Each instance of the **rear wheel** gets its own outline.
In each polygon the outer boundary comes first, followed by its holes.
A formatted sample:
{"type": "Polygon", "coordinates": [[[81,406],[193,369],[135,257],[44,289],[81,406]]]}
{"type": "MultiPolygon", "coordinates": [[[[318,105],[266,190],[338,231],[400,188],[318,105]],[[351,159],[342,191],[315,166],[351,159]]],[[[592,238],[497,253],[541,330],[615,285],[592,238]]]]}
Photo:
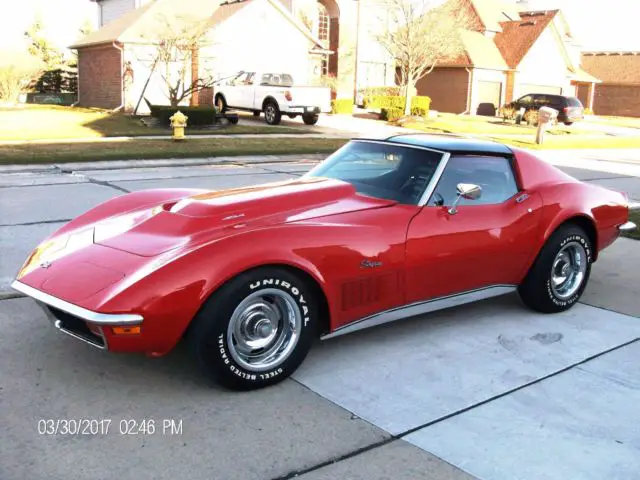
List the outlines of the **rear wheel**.
{"type": "Polygon", "coordinates": [[[202,370],[222,385],[235,390],[250,390],[264,387],[278,383],[292,374],[304,360],[315,337],[318,313],[316,300],[311,289],[302,279],[289,271],[276,268],[260,268],[242,274],[232,280],[211,296],[193,321],[193,327],[189,330],[188,340],[202,370]]]}
{"type": "Polygon", "coordinates": [[[278,125],[281,120],[281,113],[277,104],[273,101],[269,101],[265,103],[264,110],[266,124],[273,125],[278,125]]]}
{"type": "Polygon", "coordinates": [[[553,233],[543,248],[524,281],[519,287],[519,294],[525,305],[534,310],[545,313],[556,313],[570,309],[580,299],[588,282],[591,270],[592,261],[592,246],[588,236],[580,227],[570,224],[566,224],[553,233]]]}
{"type": "Polygon", "coordinates": [[[302,118],[303,118],[304,123],[307,125],[314,125],[318,122],[319,116],[320,115],[314,114],[304,114],[302,118]]]}
{"type": "Polygon", "coordinates": [[[571,126],[574,122],[573,122],[568,121],[563,123],[567,126],[571,126]]]}

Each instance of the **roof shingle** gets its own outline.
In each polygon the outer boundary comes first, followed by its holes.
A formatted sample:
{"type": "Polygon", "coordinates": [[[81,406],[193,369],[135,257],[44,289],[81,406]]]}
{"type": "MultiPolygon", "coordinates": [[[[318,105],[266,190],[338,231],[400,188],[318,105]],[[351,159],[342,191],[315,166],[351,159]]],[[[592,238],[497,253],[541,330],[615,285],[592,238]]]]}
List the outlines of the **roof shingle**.
{"type": "Polygon", "coordinates": [[[494,40],[496,45],[507,64],[510,68],[516,68],[546,28],[552,22],[559,10],[550,10],[552,11],[528,12],[520,12],[521,20],[517,21],[501,22],[502,32],[497,33],[494,40]]]}
{"type": "Polygon", "coordinates": [[[600,79],[605,83],[628,84],[640,84],[640,52],[622,52],[618,54],[605,54],[591,53],[583,54],[581,60],[582,66],[584,70],[600,79]]]}

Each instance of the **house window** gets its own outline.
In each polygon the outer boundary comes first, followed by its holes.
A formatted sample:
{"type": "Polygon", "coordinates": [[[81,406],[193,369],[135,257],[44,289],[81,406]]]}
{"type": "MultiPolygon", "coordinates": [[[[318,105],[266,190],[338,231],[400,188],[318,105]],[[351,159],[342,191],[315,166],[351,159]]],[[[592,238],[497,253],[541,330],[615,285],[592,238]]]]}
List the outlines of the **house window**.
{"type": "Polygon", "coordinates": [[[319,3],[318,4],[318,38],[322,43],[325,48],[329,48],[330,36],[330,18],[327,10],[325,6],[319,3]]]}
{"type": "Polygon", "coordinates": [[[328,55],[324,55],[321,62],[321,75],[325,76],[328,75],[329,71],[329,62],[328,55]]]}

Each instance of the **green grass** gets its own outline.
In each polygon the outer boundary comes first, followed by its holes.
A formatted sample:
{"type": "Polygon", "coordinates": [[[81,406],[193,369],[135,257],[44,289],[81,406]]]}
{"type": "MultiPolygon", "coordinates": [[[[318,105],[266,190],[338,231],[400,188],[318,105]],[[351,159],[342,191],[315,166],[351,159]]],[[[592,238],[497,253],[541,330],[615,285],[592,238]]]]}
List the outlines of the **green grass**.
{"type": "Polygon", "coordinates": [[[519,137],[502,137],[497,135],[490,138],[506,144],[537,150],[574,149],[613,149],[640,148],[640,137],[621,137],[599,136],[556,136],[546,135],[543,144],[539,145],[535,143],[535,136],[519,137]]]}
{"type": "Polygon", "coordinates": [[[636,240],[640,240],[640,209],[636,209],[629,212],[629,221],[634,222],[639,228],[633,231],[621,234],[625,237],[630,238],[636,240]]]}
{"type": "Polygon", "coordinates": [[[589,121],[596,123],[602,123],[615,126],[640,129],[640,118],[629,117],[607,116],[596,116],[589,121]]]}
{"type": "MultiPolygon", "coordinates": [[[[453,114],[441,113],[434,119],[425,119],[421,122],[410,123],[403,126],[421,131],[430,132],[472,134],[513,135],[535,135],[536,127],[523,124],[518,125],[512,122],[506,122],[498,118],[482,116],[461,116],[453,114]]],[[[571,135],[585,133],[574,125],[570,127],[561,124],[552,128],[553,134],[558,134],[571,135]]]]}
{"type": "Polygon", "coordinates": [[[82,162],[111,160],[178,158],[202,158],[223,156],[331,153],[346,143],[347,139],[315,138],[292,138],[285,141],[280,138],[219,138],[211,139],[194,137],[181,142],[175,142],[169,139],[139,139],[104,141],[98,149],[93,142],[67,142],[9,145],[0,145],[0,164],[23,164],[82,162]]]}
{"type": "MultiPolygon", "coordinates": [[[[27,105],[17,108],[0,108],[0,141],[66,139],[85,139],[106,137],[155,135],[171,135],[171,128],[146,127],[139,119],[121,113],[114,113],[107,110],[45,105],[27,105]]],[[[217,134],[237,134],[310,133],[312,129],[262,125],[244,125],[238,124],[215,129],[187,128],[186,135],[217,134]]]]}

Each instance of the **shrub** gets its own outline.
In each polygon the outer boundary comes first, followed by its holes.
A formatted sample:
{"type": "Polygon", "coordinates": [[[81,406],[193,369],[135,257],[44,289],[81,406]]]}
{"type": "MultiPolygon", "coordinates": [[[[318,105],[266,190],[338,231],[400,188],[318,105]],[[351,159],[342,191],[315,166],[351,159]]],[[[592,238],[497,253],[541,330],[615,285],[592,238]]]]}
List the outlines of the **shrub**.
{"type": "Polygon", "coordinates": [[[584,115],[594,115],[594,113],[592,109],[587,107],[584,110],[584,115]]]}
{"type": "Polygon", "coordinates": [[[509,105],[505,105],[500,108],[499,112],[499,116],[503,118],[506,121],[515,119],[518,112],[513,106],[509,105]]]}
{"type": "Polygon", "coordinates": [[[159,121],[163,125],[170,126],[170,117],[179,111],[188,117],[187,126],[194,126],[211,125],[216,123],[217,113],[217,109],[212,106],[177,106],[177,107],[153,105],[149,105],[151,112],[151,116],[159,121]]]}
{"type": "Polygon", "coordinates": [[[527,110],[524,115],[523,119],[528,125],[532,125],[534,126],[538,124],[538,111],[536,110],[527,110]]]}
{"type": "Polygon", "coordinates": [[[44,67],[42,62],[38,59],[28,54],[16,51],[4,51],[0,53],[0,102],[6,102],[13,103],[17,101],[20,94],[42,71],[44,67]]]}
{"type": "Polygon", "coordinates": [[[404,108],[391,107],[387,108],[381,108],[381,118],[386,121],[394,121],[398,120],[404,116],[404,108]]]}
{"type": "Polygon", "coordinates": [[[352,99],[337,99],[332,101],[332,114],[352,114],[354,105],[352,99]]]}
{"type": "MultiPolygon", "coordinates": [[[[374,97],[374,102],[378,108],[385,109],[401,110],[404,115],[405,101],[405,96],[380,96],[378,97],[374,97]]],[[[431,100],[430,97],[424,96],[417,96],[412,97],[411,106],[411,115],[423,117],[427,116],[430,108],[430,104],[431,100]]]]}

